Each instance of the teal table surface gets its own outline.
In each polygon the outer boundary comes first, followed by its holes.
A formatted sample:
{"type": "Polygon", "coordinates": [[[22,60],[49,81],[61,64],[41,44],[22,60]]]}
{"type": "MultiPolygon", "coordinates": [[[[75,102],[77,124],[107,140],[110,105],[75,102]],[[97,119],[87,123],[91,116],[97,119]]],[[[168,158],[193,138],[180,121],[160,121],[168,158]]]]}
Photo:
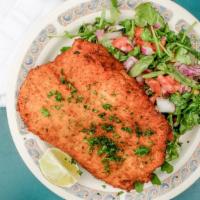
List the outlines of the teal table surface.
{"type": "MultiPolygon", "coordinates": [[[[0,108],[0,200],[62,200],[50,191],[37,180],[26,167],[22,160],[17,152],[11,137],[8,125],[6,114],[6,108],[0,108]]],[[[173,200],[200,200],[199,194],[200,190],[200,180],[195,183],[187,190],[173,200]]],[[[183,6],[199,19],[200,19],[200,0],[177,0],[176,2],[183,6]]]]}

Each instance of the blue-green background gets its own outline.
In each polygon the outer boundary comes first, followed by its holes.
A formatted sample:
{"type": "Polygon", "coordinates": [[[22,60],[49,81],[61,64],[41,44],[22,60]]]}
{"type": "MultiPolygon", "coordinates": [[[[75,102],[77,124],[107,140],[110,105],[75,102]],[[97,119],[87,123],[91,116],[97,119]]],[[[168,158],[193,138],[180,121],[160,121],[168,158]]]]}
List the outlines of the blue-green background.
{"type": "MultiPolygon", "coordinates": [[[[60,200],[60,198],[54,194],[42,185],[31,173],[27,168],[18,154],[11,138],[10,133],[8,126],[6,114],[6,108],[0,108],[0,200],[60,200]]],[[[173,200],[199,200],[200,198],[199,194],[200,190],[200,179],[192,186],[186,191],[173,200]]],[[[176,2],[183,6],[199,19],[200,19],[200,0],[176,0],[176,2]]]]}

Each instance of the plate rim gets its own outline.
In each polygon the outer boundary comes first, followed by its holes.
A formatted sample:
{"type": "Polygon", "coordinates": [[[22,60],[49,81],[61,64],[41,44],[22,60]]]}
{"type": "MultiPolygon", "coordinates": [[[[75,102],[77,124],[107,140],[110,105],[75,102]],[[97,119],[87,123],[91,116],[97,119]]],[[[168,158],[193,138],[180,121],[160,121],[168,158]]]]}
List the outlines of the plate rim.
{"type": "MultiPolygon", "coordinates": [[[[67,197],[66,194],[60,191],[47,181],[43,180],[39,177],[37,172],[31,167],[33,163],[29,159],[27,152],[23,150],[25,150],[24,146],[20,145],[23,143],[17,138],[21,138],[14,132],[18,131],[17,124],[13,122],[16,121],[15,117],[15,95],[16,83],[18,75],[23,58],[26,53],[32,42],[34,37],[49,23],[49,18],[55,17],[56,19],[60,11],[64,12],[69,9],[77,5],[89,0],[80,0],[72,1],[74,0],[69,0],[62,3],[58,6],[54,10],[49,12],[49,14],[34,22],[33,25],[27,32],[20,51],[16,57],[12,62],[16,67],[15,70],[10,68],[11,75],[8,83],[6,108],[7,116],[9,127],[11,133],[12,139],[23,161],[28,168],[31,172],[43,185],[54,193],[63,198],[69,198],[74,199],[72,200],[82,199],[73,195],[69,193],[67,197]],[[65,7],[65,10],[62,8],[65,7]]],[[[192,185],[200,176],[200,164],[195,171],[191,174],[187,181],[184,181],[174,189],[172,189],[163,195],[162,195],[154,199],[162,198],[163,199],[170,199],[180,194],[192,185]]],[[[150,2],[156,2],[159,4],[163,3],[164,4],[171,4],[171,6],[176,6],[180,10],[184,11],[191,18],[198,22],[200,21],[196,18],[188,11],[184,8],[178,4],[172,1],[168,0],[169,1],[163,0],[150,0],[150,2]]],[[[199,27],[199,22],[198,24],[199,27]]]]}

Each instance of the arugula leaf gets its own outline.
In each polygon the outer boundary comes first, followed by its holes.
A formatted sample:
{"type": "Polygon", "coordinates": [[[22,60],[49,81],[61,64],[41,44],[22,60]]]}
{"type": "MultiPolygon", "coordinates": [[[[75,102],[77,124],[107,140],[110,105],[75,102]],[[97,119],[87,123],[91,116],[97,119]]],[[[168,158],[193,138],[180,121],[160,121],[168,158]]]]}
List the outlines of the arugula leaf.
{"type": "Polygon", "coordinates": [[[133,38],[134,34],[135,23],[134,20],[130,19],[126,19],[126,20],[120,22],[119,24],[124,27],[123,31],[125,35],[129,36],[129,38],[133,38]]]}
{"type": "Polygon", "coordinates": [[[142,77],[146,79],[150,78],[154,78],[160,76],[158,75],[163,75],[166,73],[162,71],[153,71],[155,72],[148,73],[143,75],[142,77]]]}
{"type": "Polygon", "coordinates": [[[166,156],[166,160],[169,161],[175,160],[179,158],[179,150],[180,148],[179,137],[175,138],[174,140],[167,143],[166,156]]]}
{"type": "Polygon", "coordinates": [[[151,25],[159,24],[161,29],[165,24],[163,17],[159,14],[159,13],[152,5],[152,3],[148,2],[147,3],[143,3],[136,7],[135,12],[136,10],[135,19],[136,25],[141,26],[139,27],[144,27],[148,25],[153,26],[151,25]]]}
{"type": "Polygon", "coordinates": [[[64,32],[64,37],[71,39],[74,39],[72,38],[77,37],[77,35],[75,34],[73,34],[67,31],[64,32]]]}
{"type": "Polygon", "coordinates": [[[142,40],[151,42],[155,42],[154,41],[152,37],[152,35],[149,29],[148,28],[144,28],[144,29],[141,36],[142,40]]]}
{"type": "Polygon", "coordinates": [[[86,24],[82,25],[79,29],[78,34],[82,39],[85,39],[91,42],[96,42],[96,37],[95,32],[96,34],[96,28],[91,24],[86,24]]]}
{"type": "Polygon", "coordinates": [[[134,48],[134,49],[128,53],[128,56],[134,56],[135,57],[139,55],[140,53],[140,48],[141,47],[137,46],[135,47],[134,48]]]}
{"type": "Polygon", "coordinates": [[[192,54],[199,60],[200,60],[200,52],[199,52],[191,47],[191,46],[179,43],[178,41],[177,43],[174,44],[176,45],[183,48],[187,50],[192,54]]]}
{"type": "Polygon", "coordinates": [[[143,190],[144,184],[138,181],[136,181],[134,185],[135,190],[139,193],[141,193],[143,190]]]}
{"type": "Polygon", "coordinates": [[[175,60],[180,63],[184,64],[189,65],[192,63],[190,55],[189,55],[187,50],[183,48],[178,48],[176,52],[175,60]]]}
{"type": "Polygon", "coordinates": [[[104,29],[109,26],[112,25],[110,22],[105,19],[106,14],[106,10],[104,8],[101,15],[101,17],[96,17],[94,24],[94,25],[96,28],[97,29],[104,29]]]}
{"type": "Polygon", "coordinates": [[[188,130],[190,130],[195,126],[199,124],[200,124],[200,95],[190,94],[192,93],[186,93],[182,95],[178,93],[175,94],[171,95],[170,100],[171,101],[175,104],[176,108],[176,109],[173,116],[177,118],[176,124],[175,122],[176,130],[177,128],[179,134],[183,134],[188,130]]]}
{"type": "Polygon", "coordinates": [[[172,173],[173,171],[174,170],[172,165],[166,161],[165,161],[163,165],[161,167],[161,171],[169,173],[172,173]]]}
{"type": "Polygon", "coordinates": [[[60,50],[62,53],[70,49],[72,47],[67,47],[65,46],[60,49],[60,50]]]}
{"type": "Polygon", "coordinates": [[[150,63],[151,65],[154,60],[154,57],[152,56],[146,56],[142,58],[134,65],[134,67],[129,71],[129,75],[133,77],[135,77],[139,75],[145,70],[149,67],[150,63]]]}
{"type": "Polygon", "coordinates": [[[110,11],[111,21],[112,23],[116,23],[118,20],[120,16],[120,11],[118,7],[118,1],[116,0],[111,0],[110,11]]]}
{"type": "Polygon", "coordinates": [[[154,173],[152,175],[151,181],[153,185],[161,185],[161,182],[158,176],[154,173]]]}

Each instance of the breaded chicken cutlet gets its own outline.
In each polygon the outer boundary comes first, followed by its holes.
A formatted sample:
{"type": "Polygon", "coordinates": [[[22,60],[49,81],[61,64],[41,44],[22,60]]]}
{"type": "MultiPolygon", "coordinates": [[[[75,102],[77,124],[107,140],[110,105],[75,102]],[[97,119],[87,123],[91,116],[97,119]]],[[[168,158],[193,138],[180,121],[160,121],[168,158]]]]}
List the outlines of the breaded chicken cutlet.
{"type": "Polygon", "coordinates": [[[171,130],[165,118],[155,110],[154,106],[134,79],[128,76],[122,65],[114,57],[109,54],[105,48],[98,44],[93,44],[83,40],[77,39],[71,48],[57,57],[53,62],[38,67],[30,71],[20,89],[18,100],[18,109],[22,118],[30,131],[38,136],[43,140],[66,152],[93,175],[97,178],[102,180],[113,186],[130,191],[133,188],[136,181],[143,182],[148,182],[151,178],[153,171],[164,163],[167,137],[171,130]]]}

